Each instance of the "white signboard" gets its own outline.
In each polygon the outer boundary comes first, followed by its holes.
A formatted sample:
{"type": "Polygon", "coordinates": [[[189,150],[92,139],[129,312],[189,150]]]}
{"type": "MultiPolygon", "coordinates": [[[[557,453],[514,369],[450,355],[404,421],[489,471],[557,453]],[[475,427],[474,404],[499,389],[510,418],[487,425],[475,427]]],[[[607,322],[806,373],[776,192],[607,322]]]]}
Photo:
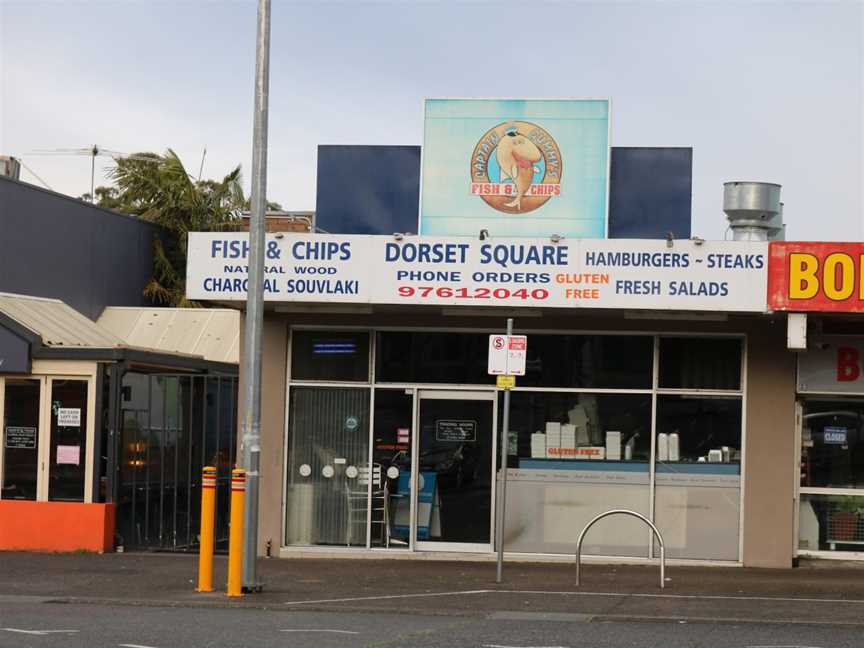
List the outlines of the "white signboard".
{"type": "Polygon", "coordinates": [[[488,365],[488,374],[493,375],[525,375],[527,348],[527,336],[521,335],[513,335],[509,336],[494,334],[489,336],[488,365]]]}
{"type": "Polygon", "coordinates": [[[802,392],[818,392],[852,394],[864,394],[864,339],[851,337],[834,337],[826,336],[820,345],[811,345],[810,349],[798,354],[798,390],[802,392]]]}
{"type": "MultiPolygon", "coordinates": [[[[497,239],[416,237],[315,235],[287,233],[280,239],[269,233],[265,248],[264,299],[271,302],[381,304],[661,310],[765,312],[767,281],[767,242],[708,242],[682,241],[565,239],[556,243],[548,239],[497,239]]],[[[242,233],[189,233],[187,297],[198,300],[246,301],[248,234],[242,233]]]]}
{"type": "Polygon", "coordinates": [[[81,423],[81,408],[58,408],[57,413],[57,423],[58,427],[80,427],[81,423]]]}

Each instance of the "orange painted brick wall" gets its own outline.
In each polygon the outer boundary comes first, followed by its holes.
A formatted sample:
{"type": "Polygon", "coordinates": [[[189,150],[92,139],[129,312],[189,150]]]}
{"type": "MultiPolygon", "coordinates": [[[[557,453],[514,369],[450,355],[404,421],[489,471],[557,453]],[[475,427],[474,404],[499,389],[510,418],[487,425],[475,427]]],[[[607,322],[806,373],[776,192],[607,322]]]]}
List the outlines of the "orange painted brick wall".
{"type": "Polygon", "coordinates": [[[109,551],[113,549],[115,518],[114,504],[93,504],[58,502],[38,502],[15,500],[0,500],[0,550],[43,551],[68,552],[82,550],[97,552],[109,551]]]}

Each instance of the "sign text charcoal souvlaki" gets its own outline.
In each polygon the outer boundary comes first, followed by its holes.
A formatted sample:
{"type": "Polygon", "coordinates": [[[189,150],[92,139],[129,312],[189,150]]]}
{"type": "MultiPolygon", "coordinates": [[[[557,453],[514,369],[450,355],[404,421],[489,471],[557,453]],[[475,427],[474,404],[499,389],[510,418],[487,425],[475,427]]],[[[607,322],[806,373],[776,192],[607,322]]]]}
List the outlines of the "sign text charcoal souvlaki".
{"type": "MultiPolygon", "coordinates": [[[[548,239],[482,239],[471,237],[424,237],[301,235],[280,238],[269,234],[265,248],[265,301],[278,302],[480,306],[765,312],[766,306],[768,244],[763,242],[707,241],[677,241],[566,239],[554,243],[548,239]]],[[[187,296],[192,299],[240,301],[246,300],[248,242],[244,233],[190,233],[187,273],[187,296]]]]}

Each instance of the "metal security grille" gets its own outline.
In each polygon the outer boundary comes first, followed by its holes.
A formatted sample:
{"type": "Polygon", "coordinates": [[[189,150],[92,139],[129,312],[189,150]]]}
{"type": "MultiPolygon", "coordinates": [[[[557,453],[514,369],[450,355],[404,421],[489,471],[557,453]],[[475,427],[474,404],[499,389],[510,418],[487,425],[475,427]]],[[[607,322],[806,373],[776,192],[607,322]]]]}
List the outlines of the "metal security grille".
{"type": "Polygon", "coordinates": [[[127,372],[123,377],[120,410],[120,433],[118,453],[117,518],[117,543],[127,548],[175,551],[197,551],[200,520],[201,470],[204,465],[217,466],[216,548],[227,549],[230,472],[235,457],[236,415],[238,380],[236,376],[192,376],[127,372]]]}

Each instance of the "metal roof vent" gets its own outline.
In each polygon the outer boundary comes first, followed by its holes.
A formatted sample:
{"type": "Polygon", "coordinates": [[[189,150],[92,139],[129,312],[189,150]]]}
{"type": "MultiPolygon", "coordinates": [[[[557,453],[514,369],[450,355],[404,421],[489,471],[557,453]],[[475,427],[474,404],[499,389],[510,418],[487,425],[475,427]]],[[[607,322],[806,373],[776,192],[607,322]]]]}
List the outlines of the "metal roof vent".
{"type": "Polygon", "coordinates": [[[729,182],[724,184],[724,197],[723,208],[729,222],[729,226],[733,233],[733,241],[763,241],[783,235],[782,210],[780,199],[781,185],[771,183],[753,182],[729,182]]]}

